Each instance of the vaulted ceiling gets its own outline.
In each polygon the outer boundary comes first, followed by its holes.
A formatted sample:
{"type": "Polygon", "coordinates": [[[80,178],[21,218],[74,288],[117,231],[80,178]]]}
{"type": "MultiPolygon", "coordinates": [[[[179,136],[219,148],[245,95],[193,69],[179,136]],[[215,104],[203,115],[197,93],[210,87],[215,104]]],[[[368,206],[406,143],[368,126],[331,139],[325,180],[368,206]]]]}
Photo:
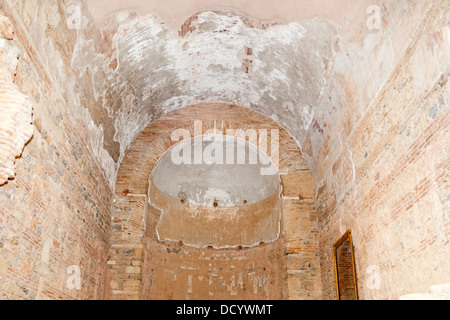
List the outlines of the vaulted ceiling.
{"type": "Polygon", "coordinates": [[[90,0],[82,2],[90,23],[109,39],[109,50],[98,51],[99,44],[79,33],[71,66],[82,75],[90,69],[96,95],[102,98],[103,120],[95,119],[96,110],[90,109],[90,116],[105,136],[97,139],[103,141],[102,160],[110,156],[109,164],[104,166],[112,184],[120,164],[132,142],[148,125],[169,112],[200,103],[215,103],[234,104],[254,110],[274,120],[290,133],[303,151],[319,187],[330,173],[334,163],[342,163],[352,171],[352,155],[346,141],[368,106],[376,97],[409,44],[409,38],[422,20],[427,5],[423,3],[411,4],[407,0],[393,1],[311,1],[206,1],[120,1],[90,0]],[[382,28],[371,28],[370,22],[377,8],[382,28]],[[97,70],[104,70],[104,75],[100,76],[97,70]],[[396,32],[402,28],[401,38],[396,32]]]}

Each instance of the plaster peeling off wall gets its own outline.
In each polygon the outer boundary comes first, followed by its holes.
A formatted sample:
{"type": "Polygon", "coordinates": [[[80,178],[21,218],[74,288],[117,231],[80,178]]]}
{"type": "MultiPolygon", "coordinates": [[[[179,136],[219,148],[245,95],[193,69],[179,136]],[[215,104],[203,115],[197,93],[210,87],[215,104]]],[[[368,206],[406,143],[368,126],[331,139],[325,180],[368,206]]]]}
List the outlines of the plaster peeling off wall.
{"type": "Polygon", "coordinates": [[[17,66],[19,54],[12,42],[13,38],[13,28],[8,18],[0,15],[0,185],[5,184],[11,178],[15,177],[15,166],[16,158],[20,156],[26,143],[31,137],[33,133],[32,120],[32,107],[26,96],[20,93],[14,83],[14,76],[17,66]]]}
{"type": "MultiPolygon", "coordinates": [[[[110,60],[115,58],[108,55],[109,50],[105,50],[106,52],[99,53],[96,46],[96,42],[88,32],[83,32],[87,27],[89,20],[84,14],[82,8],[81,0],[72,0],[66,8],[67,23],[68,29],[74,29],[77,31],[76,40],[73,50],[71,62],[71,66],[78,80],[86,76],[91,83],[92,93],[92,97],[97,105],[89,107],[83,105],[82,98],[82,92],[78,90],[75,79],[67,81],[66,94],[71,97],[70,102],[72,111],[69,118],[75,123],[83,123],[89,133],[86,137],[86,139],[95,157],[102,168],[105,179],[108,181],[111,190],[114,190],[117,171],[117,163],[111,154],[112,153],[105,145],[105,140],[111,143],[113,139],[113,135],[110,137],[106,136],[104,128],[105,124],[105,119],[100,120],[102,114],[107,113],[104,109],[105,100],[103,96],[104,88],[106,84],[104,69],[110,65],[110,60]],[[99,107],[96,111],[95,107],[99,107]]],[[[106,115],[109,121],[111,114],[106,115]]]]}
{"type": "Polygon", "coordinates": [[[385,3],[382,8],[380,29],[362,31],[360,46],[340,43],[334,68],[307,139],[303,144],[304,151],[311,155],[316,164],[317,198],[319,217],[322,279],[324,299],[335,299],[335,280],[332,250],[328,250],[346,230],[352,229],[355,252],[358,291],[361,299],[396,299],[406,294],[428,291],[430,286],[449,282],[449,273],[448,175],[449,157],[449,90],[450,44],[447,32],[450,12],[449,2],[442,0],[416,2],[398,0],[385,3]],[[374,275],[380,280],[373,286],[374,275]]]}
{"type": "MultiPolygon", "coordinates": [[[[310,164],[313,171],[318,194],[321,188],[328,188],[330,192],[335,192],[338,203],[342,201],[346,194],[352,190],[358,177],[355,167],[360,159],[354,159],[354,150],[349,142],[355,138],[355,129],[366,114],[371,105],[375,103],[399,61],[407,54],[407,50],[415,34],[423,22],[432,1],[421,1],[413,3],[407,0],[385,1],[383,5],[377,6],[377,16],[373,16],[378,24],[376,27],[369,24],[371,16],[367,15],[367,25],[362,25],[360,29],[351,24],[353,19],[341,28],[354,30],[350,41],[340,35],[333,39],[334,62],[330,69],[330,74],[326,85],[315,109],[315,113],[308,131],[303,140],[299,141],[306,156],[311,158],[310,164]]],[[[362,1],[355,8],[355,12],[365,13],[368,5],[362,1]]],[[[408,79],[404,79],[403,86],[407,84],[408,79]]]]}
{"type": "Polygon", "coordinates": [[[279,122],[298,140],[302,141],[314,115],[314,109],[325,85],[328,69],[333,59],[332,40],[338,29],[329,22],[314,20],[267,27],[262,23],[258,29],[254,21],[250,24],[237,15],[223,14],[208,11],[191,18],[180,33],[170,29],[153,16],[132,18],[131,14],[125,19],[127,14],[121,13],[116,20],[122,21],[114,37],[117,59],[117,68],[107,76],[104,106],[114,118],[115,128],[115,141],[119,143],[122,157],[136,135],[152,121],[171,111],[203,101],[234,103],[257,111],[279,122]]]}

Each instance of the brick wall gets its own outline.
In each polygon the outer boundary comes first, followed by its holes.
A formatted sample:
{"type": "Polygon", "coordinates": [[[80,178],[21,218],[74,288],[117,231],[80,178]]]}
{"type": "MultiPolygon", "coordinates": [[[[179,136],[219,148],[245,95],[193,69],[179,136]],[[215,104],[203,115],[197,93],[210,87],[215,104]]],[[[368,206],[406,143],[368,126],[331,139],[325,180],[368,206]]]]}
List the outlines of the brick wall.
{"type": "MultiPolygon", "coordinates": [[[[172,144],[169,132],[184,126],[193,131],[192,121],[204,120],[208,130],[218,125],[228,128],[271,128],[280,126],[255,112],[233,106],[208,104],[191,107],[170,114],[155,122],[138,136],[125,156],[115,182],[117,162],[123,151],[115,138],[117,132],[101,93],[105,88],[105,69],[116,70],[118,61],[111,50],[111,31],[98,32],[85,11],[75,15],[82,2],[8,0],[1,3],[0,35],[3,39],[0,57],[17,52],[14,68],[2,73],[8,79],[0,81],[0,100],[12,87],[15,98],[22,94],[27,103],[17,105],[23,117],[12,130],[0,129],[3,139],[0,152],[7,155],[8,163],[0,173],[0,299],[123,299],[154,298],[150,282],[162,280],[152,275],[149,253],[159,252],[158,259],[173,258],[174,264],[181,257],[189,263],[199,263],[195,273],[189,274],[179,284],[184,297],[203,297],[210,292],[194,290],[203,273],[214,272],[218,265],[209,266],[208,259],[218,258],[228,265],[223,275],[226,287],[242,274],[248,284],[257,283],[257,297],[266,298],[265,284],[257,281],[269,273],[277,288],[270,297],[287,297],[291,299],[335,299],[332,244],[348,229],[353,229],[358,286],[361,299],[396,299],[404,294],[426,291],[433,285],[449,282],[449,160],[448,155],[450,31],[448,25],[448,1],[379,1],[383,17],[380,30],[356,29],[350,39],[334,39],[335,62],[326,63],[327,82],[306,136],[301,142],[302,152],[287,131],[281,130],[280,175],[283,188],[283,233],[280,241],[267,248],[253,248],[244,261],[257,261],[255,270],[242,264],[236,274],[228,261],[243,255],[245,251],[205,252],[145,240],[150,230],[145,230],[148,178],[156,161],[172,144]],[[276,274],[273,267],[266,273],[256,258],[258,254],[278,259],[280,252],[285,254],[284,275],[276,274]],[[67,287],[70,266],[80,267],[82,282],[81,291],[67,287]],[[10,144],[13,134],[21,135],[23,142],[10,144]],[[33,138],[26,144],[31,134],[27,128],[33,119],[33,138]],[[5,149],[6,144],[20,146],[13,152],[5,149]],[[4,22],[8,20],[12,23],[7,33],[4,22]],[[24,106],[33,106],[33,117],[24,106]],[[258,276],[250,280],[252,271],[258,276]]],[[[114,90],[106,90],[109,101],[121,103],[114,90]]],[[[182,29],[182,34],[190,31],[195,23],[194,18],[182,29]]],[[[223,297],[234,290],[222,291],[220,275],[217,288],[223,297]]],[[[240,297],[254,297],[250,291],[240,297]]],[[[247,47],[246,55],[254,54],[247,47]]],[[[146,222],[155,223],[151,216],[146,222]]]]}
{"type": "Polygon", "coordinates": [[[24,145],[32,137],[33,128],[31,124],[32,118],[32,108],[31,104],[24,95],[20,93],[14,83],[14,75],[17,71],[18,57],[18,51],[14,49],[14,30],[10,20],[6,17],[0,14],[0,39],[1,43],[0,54],[0,101],[1,105],[0,112],[0,185],[4,185],[10,178],[14,178],[15,172],[15,159],[21,155],[24,145]]]}
{"type": "Polygon", "coordinates": [[[290,135],[273,121],[247,109],[219,104],[206,104],[189,107],[172,113],[154,122],[135,139],[119,170],[116,188],[116,207],[113,213],[113,233],[108,270],[109,297],[113,299],[153,299],[157,298],[200,299],[268,299],[320,299],[321,293],[318,235],[318,223],[315,204],[313,179],[297,145],[290,135]],[[280,172],[283,188],[283,202],[282,236],[277,242],[256,248],[221,250],[192,248],[176,243],[164,243],[157,241],[156,226],[159,220],[145,205],[149,176],[157,161],[174,143],[169,137],[175,129],[186,128],[194,134],[193,121],[203,120],[203,129],[219,128],[264,129],[276,128],[280,130],[280,172]]]}
{"type": "MultiPolygon", "coordinates": [[[[18,160],[15,178],[0,188],[0,299],[102,299],[105,293],[106,259],[109,247],[111,223],[110,212],[112,193],[103,174],[103,170],[87,144],[89,132],[85,126],[75,121],[72,96],[68,93],[74,88],[75,76],[71,67],[72,54],[77,33],[66,28],[63,2],[51,1],[2,1],[1,13],[11,20],[15,36],[10,46],[19,51],[20,57],[13,80],[17,89],[28,98],[33,107],[33,137],[18,160]],[[80,270],[81,286],[78,291],[76,277],[80,270]]],[[[83,103],[94,104],[92,83],[89,78],[77,79],[77,88],[83,88],[83,103]]]]}
{"type": "Polygon", "coordinates": [[[279,240],[275,243],[248,249],[226,249],[220,250],[191,248],[174,244],[167,244],[152,242],[148,242],[145,250],[142,299],[206,300],[210,299],[227,300],[279,300],[283,298],[285,289],[285,279],[283,271],[284,249],[283,241],[279,240]]]}
{"type": "MultiPolygon", "coordinates": [[[[337,144],[343,152],[332,168],[328,177],[319,185],[317,202],[319,214],[322,280],[324,299],[336,299],[332,244],[348,229],[353,229],[358,287],[361,299],[398,299],[401,295],[418,292],[428,292],[430,286],[449,282],[449,236],[450,232],[448,188],[449,166],[449,90],[448,81],[449,71],[448,4],[444,1],[427,2],[431,9],[422,11],[424,19],[414,22],[418,26],[407,49],[384,84],[378,96],[368,105],[360,119],[345,118],[347,125],[337,144]]],[[[330,86],[345,88],[346,96],[341,97],[343,105],[352,107],[355,97],[350,93],[355,91],[350,84],[333,79],[330,86]]],[[[330,143],[322,146],[320,153],[324,155],[339,148],[330,143]]],[[[325,172],[324,162],[334,157],[333,152],[322,161],[318,170],[325,172]]],[[[401,29],[395,31],[397,35],[408,33],[401,29]]]]}

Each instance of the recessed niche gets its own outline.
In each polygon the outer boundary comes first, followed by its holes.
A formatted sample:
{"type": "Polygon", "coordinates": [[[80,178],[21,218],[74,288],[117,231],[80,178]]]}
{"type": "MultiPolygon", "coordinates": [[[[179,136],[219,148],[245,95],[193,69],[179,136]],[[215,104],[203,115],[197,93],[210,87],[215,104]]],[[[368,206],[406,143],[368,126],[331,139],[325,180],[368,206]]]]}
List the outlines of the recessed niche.
{"type": "Polygon", "coordinates": [[[263,170],[271,160],[256,147],[239,138],[221,136],[213,139],[197,138],[180,142],[171,148],[156,164],[150,178],[149,199],[150,204],[161,211],[160,219],[157,225],[157,233],[160,241],[173,242],[181,241],[187,246],[202,248],[210,246],[216,249],[229,248],[256,247],[266,243],[270,243],[278,239],[280,231],[281,202],[280,195],[280,180],[278,175],[264,175],[263,170]],[[223,151],[226,156],[227,150],[234,149],[235,160],[240,157],[246,160],[244,163],[237,161],[227,164],[208,161],[200,162],[192,155],[190,163],[179,163],[173,159],[187,150],[194,152],[199,147],[205,150],[223,151]],[[258,159],[250,163],[249,159],[258,159]]]}

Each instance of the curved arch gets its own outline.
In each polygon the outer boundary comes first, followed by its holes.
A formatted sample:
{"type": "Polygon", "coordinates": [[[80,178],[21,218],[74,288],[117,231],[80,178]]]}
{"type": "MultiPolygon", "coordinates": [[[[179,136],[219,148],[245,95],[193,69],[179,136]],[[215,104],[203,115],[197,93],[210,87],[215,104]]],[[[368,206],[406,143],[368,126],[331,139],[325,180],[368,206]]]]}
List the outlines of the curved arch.
{"type": "MultiPolygon", "coordinates": [[[[157,285],[164,285],[160,279],[166,277],[171,267],[163,268],[158,267],[158,259],[175,259],[174,252],[178,252],[173,267],[178,269],[186,263],[186,273],[190,270],[188,265],[200,263],[199,268],[209,268],[200,262],[204,259],[215,259],[228,269],[233,265],[243,269],[246,263],[254,263],[258,272],[257,278],[244,273],[242,280],[252,287],[255,280],[263,287],[254,294],[247,292],[245,297],[251,299],[272,298],[277,299],[298,298],[305,294],[320,299],[320,267],[318,255],[317,222],[315,211],[314,190],[313,180],[307,164],[296,142],[291,135],[273,120],[249,109],[233,105],[204,103],[191,106],[171,112],[152,123],[134,140],[120,167],[116,185],[116,206],[114,215],[112,240],[126,252],[140,252],[135,258],[142,267],[135,276],[143,280],[139,293],[144,300],[167,295],[170,290],[180,290],[178,298],[195,297],[201,299],[205,297],[185,292],[186,287],[175,289],[178,285],[183,286],[187,283],[171,284],[174,288],[167,290],[159,290],[157,285]],[[219,129],[279,129],[279,170],[282,188],[281,200],[282,206],[281,237],[272,244],[262,244],[253,248],[238,247],[227,249],[220,253],[208,248],[190,248],[180,243],[161,243],[156,233],[156,226],[159,220],[158,212],[151,211],[147,198],[148,183],[150,175],[156,163],[177,141],[172,141],[171,134],[175,129],[185,129],[194,137],[214,128],[219,129]],[[306,260],[311,267],[306,275],[300,277],[295,271],[306,260]],[[203,132],[195,132],[194,121],[202,121],[203,132]],[[267,282],[265,277],[274,277],[275,282],[267,282]],[[150,264],[148,259],[156,259],[150,264]],[[157,287],[149,287],[149,282],[157,287]]],[[[116,282],[122,281],[118,272],[109,272],[108,277],[116,282]]],[[[216,282],[215,289],[222,298],[229,297],[230,292],[223,292],[216,282]]],[[[232,277],[236,269],[231,273],[226,273],[225,277],[232,277]]],[[[124,259],[129,262],[130,256],[125,255],[124,259]]],[[[238,287],[232,290],[243,293],[238,287]]],[[[115,250],[115,260],[119,259],[115,250]]],[[[198,274],[201,279],[205,275],[198,274]]]]}
{"type": "Polygon", "coordinates": [[[10,19],[0,15],[0,41],[4,42],[0,51],[0,151],[0,187],[8,183],[8,179],[14,179],[16,172],[15,166],[17,158],[21,156],[23,150],[28,141],[33,137],[33,118],[32,113],[33,107],[28,97],[21,93],[14,81],[14,77],[19,61],[19,53],[17,48],[13,46],[14,32],[10,19]]]}

